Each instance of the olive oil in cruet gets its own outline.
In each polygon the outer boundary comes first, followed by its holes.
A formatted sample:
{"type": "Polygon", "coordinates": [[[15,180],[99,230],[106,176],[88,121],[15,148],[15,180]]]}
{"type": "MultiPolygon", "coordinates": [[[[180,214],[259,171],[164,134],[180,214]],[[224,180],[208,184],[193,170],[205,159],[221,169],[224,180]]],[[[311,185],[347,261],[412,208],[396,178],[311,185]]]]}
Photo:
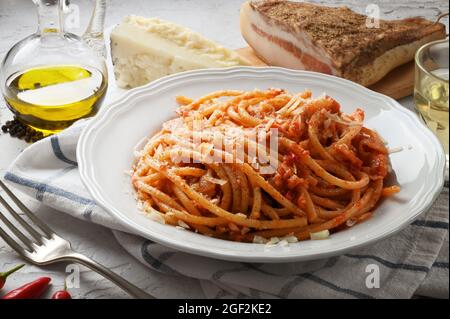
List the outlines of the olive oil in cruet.
{"type": "Polygon", "coordinates": [[[66,128],[79,119],[92,116],[96,114],[105,96],[108,84],[106,66],[104,58],[103,28],[106,0],[97,0],[95,10],[87,32],[81,37],[63,31],[63,12],[64,0],[34,0],[38,10],[39,27],[37,32],[16,44],[7,54],[2,64],[1,73],[2,92],[7,105],[19,121],[46,135],[53,134],[66,128]]]}

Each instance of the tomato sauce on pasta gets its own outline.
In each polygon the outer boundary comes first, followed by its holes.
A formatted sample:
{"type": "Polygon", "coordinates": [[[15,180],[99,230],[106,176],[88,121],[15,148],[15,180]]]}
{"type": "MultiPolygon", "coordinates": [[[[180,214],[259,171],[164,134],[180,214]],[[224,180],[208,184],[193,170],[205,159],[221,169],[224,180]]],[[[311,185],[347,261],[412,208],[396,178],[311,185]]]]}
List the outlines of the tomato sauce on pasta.
{"type": "Polygon", "coordinates": [[[293,95],[281,89],[245,91],[227,90],[214,92],[195,100],[182,96],[176,97],[179,105],[176,118],[163,124],[162,129],[150,138],[144,148],[138,154],[133,168],[132,181],[142,210],[164,223],[185,228],[205,235],[233,241],[255,242],[255,238],[266,238],[293,236],[299,240],[311,239],[312,235],[324,231],[334,232],[340,231],[370,218],[381,198],[395,194],[401,189],[396,185],[385,187],[384,182],[389,170],[388,150],[377,133],[363,126],[364,112],[360,108],[348,115],[341,112],[339,103],[331,97],[325,95],[314,98],[309,90],[293,95]],[[258,154],[263,154],[270,159],[271,170],[263,172],[258,154]],[[276,153],[269,147],[275,136],[276,131],[276,153]],[[257,141],[245,137],[252,136],[259,132],[257,141]],[[222,144],[215,143],[218,136],[222,138],[222,144]]]}

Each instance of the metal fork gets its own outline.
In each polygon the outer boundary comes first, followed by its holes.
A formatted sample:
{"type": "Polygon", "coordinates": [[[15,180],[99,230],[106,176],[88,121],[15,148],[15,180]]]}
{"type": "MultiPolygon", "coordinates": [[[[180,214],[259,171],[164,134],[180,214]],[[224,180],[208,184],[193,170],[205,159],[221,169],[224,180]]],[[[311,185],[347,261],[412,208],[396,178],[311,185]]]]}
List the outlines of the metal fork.
{"type": "Polygon", "coordinates": [[[72,250],[70,242],[59,236],[53,231],[25,206],[0,179],[0,186],[23,213],[33,222],[35,226],[23,219],[6,201],[1,195],[0,198],[0,203],[8,210],[10,214],[28,233],[31,237],[29,237],[20,230],[0,211],[0,219],[9,230],[20,242],[17,241],[0,227],[0,237],[20,255],[30,262],[36,265],[46,265],[58,262],[75,262],[83,265],[100,274],[114,283],[121,288],[131,296],[140,299],[149,299],[154,298],[115,273],[98,263],[87,257],[72,250]]]}

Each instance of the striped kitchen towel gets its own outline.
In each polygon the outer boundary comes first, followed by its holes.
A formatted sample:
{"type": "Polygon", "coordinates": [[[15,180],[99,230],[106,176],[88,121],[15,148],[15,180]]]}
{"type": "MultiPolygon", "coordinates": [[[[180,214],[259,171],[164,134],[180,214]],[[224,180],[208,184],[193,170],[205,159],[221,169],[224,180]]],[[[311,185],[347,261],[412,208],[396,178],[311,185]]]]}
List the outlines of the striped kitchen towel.
{"type": "MultiPolygon", "coordinates": [[[[21,190],[45,204],[65,213],[86,221],[100,224],[112,229],[118,241],[127,251],[153,270],[158,272],[175,276],[187,276],[198,280],[208,298],[410,298],[416,296],[439,298],[448,298],[449,294],[448,197],[448,181],[443,192],[430,210],[401,232],[376,244],[338,257],[308,262],[277,264],[262,264],[229,262],[191,255],[171,249],[145,239],[124,232],[119,223],[92,200],[80,181],[76,160],[76,145],[85,121],[81,121],[62,133],[45,139],[27,148],[6,172],[5,178],[21,190]]],[[[179,288],[174,286],[166,288],[174,291],[179,288]]]]}

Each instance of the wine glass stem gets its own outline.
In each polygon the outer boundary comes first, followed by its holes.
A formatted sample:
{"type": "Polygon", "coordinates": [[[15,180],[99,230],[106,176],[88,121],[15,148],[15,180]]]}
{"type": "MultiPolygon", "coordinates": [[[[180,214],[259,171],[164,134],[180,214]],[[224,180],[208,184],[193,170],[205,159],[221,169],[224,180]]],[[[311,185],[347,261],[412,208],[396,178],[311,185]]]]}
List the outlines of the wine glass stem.
{"type": "Polygon", "coordinates": [[[106,9],[106,0],[96,0],[94,10],[85,34],[85,36],[93,37],[102,37],[103,35],[105,21],[106,9]]]}

